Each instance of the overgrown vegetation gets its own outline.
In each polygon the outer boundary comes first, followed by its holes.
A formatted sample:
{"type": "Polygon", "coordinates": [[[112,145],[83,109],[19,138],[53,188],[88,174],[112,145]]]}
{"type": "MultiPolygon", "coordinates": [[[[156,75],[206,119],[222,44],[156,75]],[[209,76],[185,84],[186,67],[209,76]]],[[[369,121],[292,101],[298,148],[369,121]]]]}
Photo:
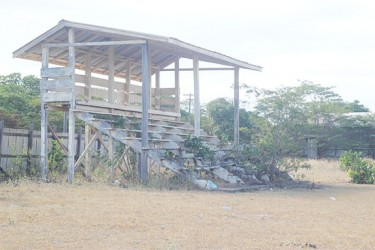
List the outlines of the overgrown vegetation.
{"type": "MultiPolygon", "coordinates": [[[[300,160],[305,156],[306,136],[316,138],[316,145],[318,149],[318,157],[326,157],[328,149],[347,150],[351,149],[363,152],[365,156],[375,157],[375,116],[357,117],[347,114],[353,112],[366,112],[370,111],[356,100],[352,102],[346,102],[330,87],[326,87],[303,80],[297,87],[281,87],[274,90],[259,89],[245,85],[241,88],[246,91],[251,103],[245,101],[244,105],[249,106],[251,111],[241,108],[239,113],[240,119],[240,145],[234,155],[237,161],[260,174],[266,174],[274,178],[281,172],[286,172],[309,167],[300,160]]],[[[39,79],[34,76],[28,76],[22,77],[20,73],[15,73],[8,75],[0,76],[0,120],[4,120],[6,127],[27,127],[33,122],[36,128],[40,125],[39,79]]],[[[233,117],[234,109],[232,101],[221,97],[210,102],[202,108],[201,126],[208,134],[217,136],[224,143],[233,143],[233,117]]],[[[354,161],[353,166],[345,165],[354,183],[374,183],[373,166],[365,160],[360,161],[352,155],[345,154],[342,159],[349,158],[354,161]]],[[[122,177],[136,180],[137,172],[136,156],[131,154],[125,159],[124,154],[126,150],[123,146],[116,146],[116,153],[118,161],[109,163],[102,160],[103,164],[119,166],[123,168],[122,177]]],[[[204,144],[201,138],[189,136],[184,143],[187,152],[208,161],[214,160],[214,152],[204,144]]],[[[54,176],[65,174],[64,156],[58,144],[54,141],[49,158],[50,173],[54,176]]],[[[126,123],[131,121],[120,116],[98,115],[99,118],[112,120],[113,126],[121,128],[126,123]]],[[[62,112],[49,112],[49,121],[61,131],[63,121],[62,112]]],[[[193,117],[190,110],[182,110],[182,120],[193,122],[193,117]]],[[[24,159],[15,158],[16,163],[22,170],[24,163],[24,159]]],[[[177,157],[172,152],[166,151],[166,157],[177,157]]],[[[185,105],[186,109],[191,105],[185,105]]],[[[0,175],[5,176],[1,171],[0,175]]],[[[78,121],[77,126],[81,125],[78,121]]]]}
{"type": "Polygon", "coordinates": [[[343,171],[347,171],[353,183],[360,184],[374,184],[375,178],[375,168],[374,163],[368,160],[364,159],[361,153],[352,151],[346,151],[340,158],[340,167],[343,171]]]}

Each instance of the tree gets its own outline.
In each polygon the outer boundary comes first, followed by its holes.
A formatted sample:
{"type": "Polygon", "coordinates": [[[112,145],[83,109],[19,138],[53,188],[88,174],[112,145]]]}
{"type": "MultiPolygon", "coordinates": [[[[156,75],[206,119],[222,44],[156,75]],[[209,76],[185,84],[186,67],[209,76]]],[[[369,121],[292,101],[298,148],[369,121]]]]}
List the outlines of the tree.
{"type": "Polygon", "coordinates": [[[27,127],[31,123],[38,124],[40,119],[39,116],[40,105],[39,96],[39,79],[33,76],[27,76],[23,78],[19,72],[4,76],[0,76],[0,119],[4,120],[6,126],[17,127],[27,127]]]}
{"type": "MultiPolygon", "coordinates": [[[[212,133],[218,136],[220,140],[227,142],[232,142],[234,135],[234,108],[233,104],[224,98],[219,98],[210,102],[206,105],[205,110],[202,114],[206,114],[207,119],[202,123],[202,127],[212,133]]],[[[252,126],[250,119],[251,114],[244,109],[240,109],[240,143],[250,143],[251,134],[250,130],[252,126]]]]}
{"type": "Polygon", "coordinates": [[[346,104],[346,109],[347,107],[348,112],[367,112],[371,111],[357,100],[352,101],[354,102],[350,102],[346,104]]]}

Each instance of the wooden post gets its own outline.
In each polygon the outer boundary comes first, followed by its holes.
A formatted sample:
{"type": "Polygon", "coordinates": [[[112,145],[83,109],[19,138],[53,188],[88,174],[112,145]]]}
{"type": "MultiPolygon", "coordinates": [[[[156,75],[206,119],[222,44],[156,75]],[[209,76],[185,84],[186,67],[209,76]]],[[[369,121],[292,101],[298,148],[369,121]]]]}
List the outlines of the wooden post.
{"type": "Polygon", "coordinates": [[[179,113],[180,111],[180,85],[179,62],[179,58],[176,58],[175,63],[175,105],[175,109],[174,109],[176,113],[179,113]]]}
{"type": "Polygon", "coordinates": [[[234,145],[237,146],[239,145],[239,68],[237,67],[235,67],[234,74],[234,145]]]}
{"type": "Polygon", "coordinates": [[[156,72],[155,79],[155,108],[156,110],[160,110],[161,106],[160,91],[160,71],[159,68],[156,72]]]}
{"type": "Polygon", "coordinates": [[[110,134],[108,140],[109,140],[108,145],[109,164],[110,170],[109,183],[114,183],[114,157],[113,144],[113,140],[112,135],[110,130],[110,134]]]}
{"type": "Polygon", "coordinates": [[[67,127],[68,117],[67,112],[64,112],[64,116],[63,120],[64,118],[63,123],[63,133],[67,133],[67,129],[68,125],[67,127]]]}
{"type": "Polygon", "coordinates": [[[148,71],[148,94],[149,98],[148,101],[148,105],[149,109],[152,109],[152,79],[151,74],[152,76],[151,68],[152,70],[151,52],[150,48],[147,44],[147,49],[148,71]]]}
{"type": "MultiPolygon", "coordinates": [[[[68,148],[69,152],[68,153],[68,178],[67,178],[69,183],[73,183],[74,179],[74,159],[75,149],[74,151],[75,143],[75,118],[74,114],[75,104],[75,72],[74,74],[75,66],[75,49],[73,46],[69,46],[69,62],[68,67],[70,67],[73,71],[73,73],[71,77],[71,84],[72,88],[73,96],[72,100],[70,100],[69,114],[69,118],[68,141],[69,141],[68,148]]],[[[74,37],[74,29],[70,28],[68,32],[68,42],[70,43],[74,43],[75,38],[74,37]]]]}
{"type": "Polygon", "coordinates": [[[88,100],[92,99],[91,98],[91,62],[92,58],[91,53],[87,53],[89,54],[86,54],[85,63],[85,98],[88,100]]]}
{"type": "Polygon", "coordinates": [[[108,88],[108,99],[109,103],[114,103],[114,46],[109,46],[108,49],[108,88]]]}
{"type": "Polygon", "coordinates": [[[194,76],[194,134],[196,137],[200,137],[200,103],[199,84],[199,60],[197,56],[195,56],[193,60],[194,76]]]}
{"type": "Polygon", "coordinates": [[[129,105],[130,103],[130,92],[131,76],[131,63],[129,62],[126,66],[126,74],[125,91],[125,105],[129,105]]]}
{"type": "MultiPolygon", "coordinates": [[[[40,159],[41,175],[42,181],[46,182],[47,181],[48,169],[48,162],[47,158],[48,154],[48,116],[46,104],[43,101],[43,94],[47,92],[45,91],[47,90],[40,90],[41,106],[41,146],[40,159]]],[[[42,47],[42,69],[47,69],[48,67],[49,49],[44,47],[43,49],[42,47]]],[[[48,80],[48,78],[43,77],[42,81],[43,80],[48,80]]]]}
{"type": "Polygon", "coordinates": [[[78,130],[77,138],[76,147],[75,162],[80,156],[81,141],[82,135],[82,127],[79,127],[78,130]]]}
{"type": "Polygon", "coordinates": [[[149,60],[148,51],[148,43],[142,45],[142,150],[141,154],[140,173],[140,179],[143,184],[147,184],[148,178],[148,139],[148,118],[149,100],[149,96],[148,92],[149,88],[149,65],[148,58],[149,60]]]}
{"type": "Polygon", "coordinates": [[[2,162],[1,164],[2,160],[2,141],[3,135],[4,121],[0,121],[0,169],[2,169],[2,162]]]}
{"type": "MultiPolygon", "coordinates": [[[[91,171],[92,173],[91,164],[91,157],[89,151],[85,156],[85,176],[88,181],[91,181],[91,171]]],[[[89,145],[91,134],[91,128],[86,122],[85,127],[85,147],[87,148],[89,145]]]]}
{"type": "MultiPolygon", "coordinates": [[[[33,140],[33,136],[34,124],[30,124],[29,130],[28,133],[27,150],[27,167],[26,171],[28,175],[30,175],[31,167],[31,160],[32,152],[33,140]]],[[[0,146],[1,148],[1,143],[0,146]]]]}

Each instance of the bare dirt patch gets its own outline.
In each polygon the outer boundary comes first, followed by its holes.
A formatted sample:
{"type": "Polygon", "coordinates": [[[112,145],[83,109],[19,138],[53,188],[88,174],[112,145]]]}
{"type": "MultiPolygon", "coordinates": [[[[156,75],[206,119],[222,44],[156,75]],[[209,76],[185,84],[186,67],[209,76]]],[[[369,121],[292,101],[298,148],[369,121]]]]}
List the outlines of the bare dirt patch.
{"type": "Polygon", "coordinates": [[[146,189],[124,189],[98,184],[69,185],[23,182],[16,186],[9,184],[0,184],[0,249],[163,249],[285,249],[297,248],[338,249],[375,249],[375,185],[355,185],[347,183],[346,174],[341,172],[331,163],[322,163],[316,162],[311,170],[304,172],[306,179],[312,178],[314,182],[323,187],[319,189],[274,189],[245,193],[231,193],[188,191],[165,191],[146,189]]]}

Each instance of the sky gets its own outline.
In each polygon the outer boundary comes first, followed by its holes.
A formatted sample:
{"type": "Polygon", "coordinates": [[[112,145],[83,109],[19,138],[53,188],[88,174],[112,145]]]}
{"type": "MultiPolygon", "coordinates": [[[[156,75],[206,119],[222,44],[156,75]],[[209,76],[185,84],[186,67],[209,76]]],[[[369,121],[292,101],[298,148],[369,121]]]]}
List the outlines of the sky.
{"type": "MultiPolygon", "coordinates": [[[[243,61],[264,67],[262,72],[240,70],[240,82],[258,88],[273,89],[283,86],[297,86],[300,80],[305,80],[331,88],[346,101],[358,100],[375,112],[374,90],[375,72],[375,1],[347,0],[264,0],[260,1],[246,0],[191,0],[187,1],[169,0],[142,0],[132,1],[108,0],[104,1],[92,0],[68,0],[62,1],[40,0],[0,0],[0,30],[1,34],[0,59],[0,76],[15,72],[39,76],[41,63],[13,58],[11,53],[55,25],[62,19],[72,21],[173,37],[192,44],[230,56],[243,61]]],[[[232,98],[233,71],[216,73],[200,72],[201,102],[205,103],[215,98],[222,97],[232,98]]],[[[181,73],[181,94],[186,95],[193,92],[192,73],[181,73]]],[[[255,104],[254,100],[242,93],[241,98],[255,104]]]]}

